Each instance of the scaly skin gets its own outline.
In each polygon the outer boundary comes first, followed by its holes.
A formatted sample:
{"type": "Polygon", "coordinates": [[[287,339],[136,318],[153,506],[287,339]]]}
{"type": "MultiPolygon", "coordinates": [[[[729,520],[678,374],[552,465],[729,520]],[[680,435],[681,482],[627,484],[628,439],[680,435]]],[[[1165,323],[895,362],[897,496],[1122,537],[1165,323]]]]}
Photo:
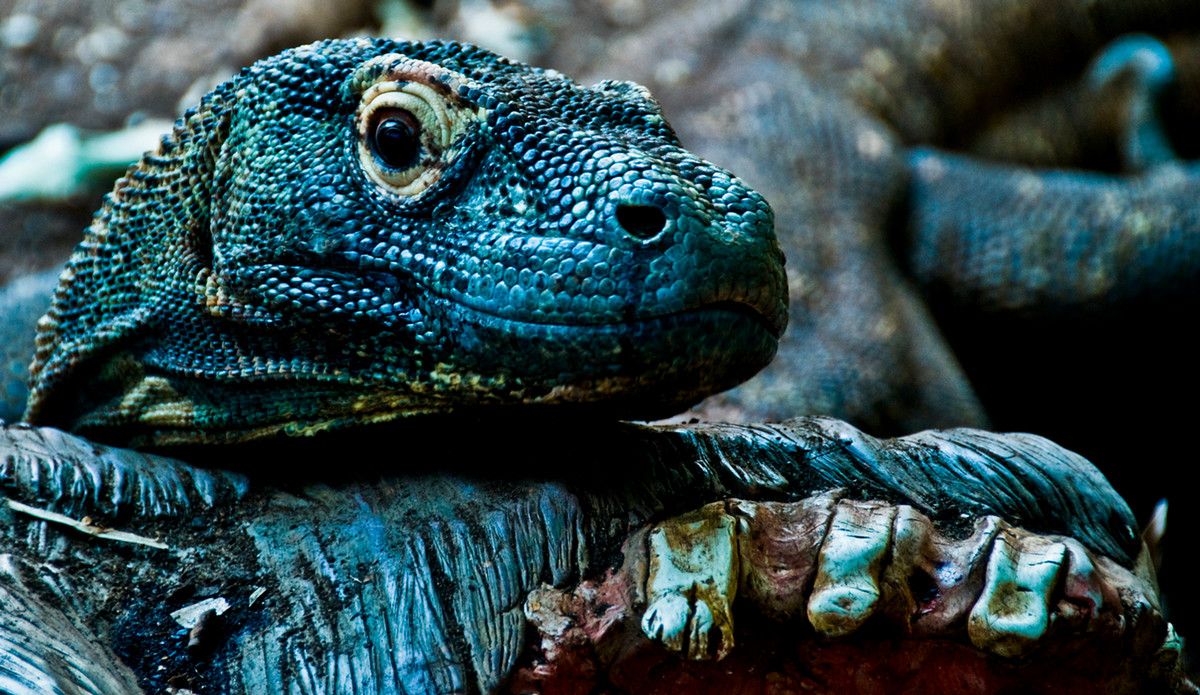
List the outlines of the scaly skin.
{"type": "Polygon", "coordinates": [[[356,40],[320,42],[259,62],[217,89],[116,186],[71,260],[39,333],[26,420],[65,427],[108,441],[162,444],[240,440],[282,431],[305,432],[475,404],[591,404],[599,412],[626,417],[665,415],[749,377],[771,359],[786,315],[786,290],[769,205],[737,178],[683,151],[653,100],[636,84],[608,82],[586,89],[558,75],[456,44],[356,40]],[[420,155],[411,184],[388,172],[367,135],[376,104],[403,91],[410,110],[431,109],[420,155]]]}
{"type": "MultiPolygon", "coordinates": [[[[189,452],[189,463],[96,444],[50,428],[0,428],[0,493],[25,505],[0,516],[0,655],[0,692],[133,692],[132,686],[101,688],[88,683],[136,682],[149,693],[188,683],[195,692],[430,693],[498,691],[519,664],[545,676],[527,620],[539,611],[525,597],[605,577],[625,588],[626,600],[579,586],[588,621],[616,627],[614,608],[628,629],[606,630],[609,648],[585,649],[599,669],[577,669],[572,675],[605,683],[611,658],[626,662],[625,682],[636,692],[662,684],[636,665],[658,664],[675,675],[714,670],[673,658],[640,636],[639,622],[664,645],[701,658],[715,654],[704,648],[703,607],[718,617],[722,653],[738,640],[714,683],[778,683],[778,673],[804,673],[808,647],[895,671],[902,679],[930,669],[922,648],[950,649],[964,660],[934,659],[965,692],[996,692],[978,672],[1037,687],[1046,672],[1108,692],[1164,692],[1179,651],[1158,609],[1152,579],[1107,582],[1103,569],[1113,565],[1127,576],[1140,546],[1129,510],[1090,463],[1038,437],[953,430],[881,441],[832,419],[803,418],[781,424],[666,427],[492,416],[473,423],[463,418],[426,419],[239,448],[209,446],[189,452]],[[645,525],[729,496],[776,500],[709,505],[741,519],[717,524],[737,534],[736,556],[725,539],[683,529],[695,515],[663,523],[666,543],[645,544],[645,525]],[[169,614],[216,591],[231,607],[204,638],[212,655],[194,652],[169,614]],[[167,543],[172,550],[158,550],[85,535],[34,515],[41,509],[167,543]],[[970,651],[970,642],[1003,656],[1014,643],[1030,649],[1029,659],[1016,663],[970,651]],[[1090,656],[1111,655],[1102,667],[1069,672],[1090,656]],[[756,609],[782,622],[755,628],[756,609]],[[203,469],[205,464],[226,467],[244,460],[244,472],[203,469]],[[970,630],[967,617],[993,626],[970,630]]],[[[551,676],[571,678],[571,667],[558,662],[551,676]]],[[[813,692],[853,692],[833,683],[813,692]]]]}

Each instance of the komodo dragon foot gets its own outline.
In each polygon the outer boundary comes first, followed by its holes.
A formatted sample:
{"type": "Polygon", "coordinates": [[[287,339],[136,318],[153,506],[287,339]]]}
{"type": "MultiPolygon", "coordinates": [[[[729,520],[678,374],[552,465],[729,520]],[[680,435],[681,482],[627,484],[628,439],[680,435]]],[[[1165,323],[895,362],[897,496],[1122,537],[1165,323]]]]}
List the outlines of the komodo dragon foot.
{"type": "Polygon", "coordinates": [[[612,683],[635,692],[727,692],[730,688],[774,685],[786,692],[992,692],[1008,683],[1017,669],[1026,669],[1021,688],[1039,681],[1027,674],[1042,671],[1047,692],[1101,687],[1107,692],[1139,692],[1148,687],[1177,692],[1193,692],[1178,675],[1181,642],[1162,615],[1154,573],[1144,553],[1131,570],[1090,551],[1073,538],[1032,533],[991,515],[947,524],[934,521],[910,506],[852,499],[841,488],[791,503],[725,500],[647,528],[643,540],[629,542],[625,566],[598,584],[578,586],[572,594],[546,588],[531,595],[525,611],[541,633],[543,662],[534,670],[544,691],[573,692],[560,675],[585,672],[579,661],[599,660],[612,683]],[[634,622],[648,640],[639,648],[612,649],[613,635],[629,636],[634,622]]]}
{"type": "Polygon", "coordinates": [[[929,518],[909,506],[845,499],[840,490],[790,504],[735,500],[713,504],[655,526],[649,533],[647,608],[641,624],[647,636],[693,659],[726,656],[734,647],[733,601],[739,596],[768,616],[781,621],[805,620],[816,635],[832,638],[853,635],[875,618],[887,632],[924,637],[955,636],[965,624],[967,637],[974,646],[1006,658],[1027,655],[1044,637],[1086,633],[1118,639],[1141,618],[1160,612],[1154,577],[1144,563],[1130,570],[1093,555],[1071,538],[1033,534],[989,515],[975,521],[968,536],[957,538],[939,531],[929,518]]]}

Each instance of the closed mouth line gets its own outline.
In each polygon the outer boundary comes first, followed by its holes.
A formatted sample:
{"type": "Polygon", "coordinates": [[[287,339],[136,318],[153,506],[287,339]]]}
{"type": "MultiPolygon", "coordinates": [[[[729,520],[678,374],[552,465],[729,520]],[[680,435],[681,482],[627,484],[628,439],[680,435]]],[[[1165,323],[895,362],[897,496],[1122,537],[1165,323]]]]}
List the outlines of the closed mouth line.
{"type": "MultiPolygon", "coordinates": [[[[532,316],[514,316],[501,313],[436,289],[409,274],[406,279],[411,283],[409,288],[418,289],[427,296],[466,311],[513,324],[584,329],[608,329],[652,323],[690,315],[698,315],[710,312],[724,312],[740,315],[758,324],[777,340],[782,335],[783,327],[753,305],[735,300],[727,299],[669,312],[636,317],[616,317],[612,320],[588,320],[588,317],[576,316],[574,321],[543,319],[532,316]]],[[[367,273],[382,281],[381,283],[397,287],[401,284],[398,277],[386,272],[367,273]]]]}
{"type": "Polygon", "coordinates": [[[724,300],[675,311],[632,318],[625,318],[609,321],[591,321],[569,322],[561,320],[540,320],[536,317],[521,317],[507,316],[485,308],[431,291],[431,295],[468,311],[499,320],[516,324],[599,330],[647,324],[671,320],[691,315],[699,315],[715,312],[722,312],[740,315],[752,320],[777,339],[781,333],[764,314],[751,305],[733,300],[724,300]]]}

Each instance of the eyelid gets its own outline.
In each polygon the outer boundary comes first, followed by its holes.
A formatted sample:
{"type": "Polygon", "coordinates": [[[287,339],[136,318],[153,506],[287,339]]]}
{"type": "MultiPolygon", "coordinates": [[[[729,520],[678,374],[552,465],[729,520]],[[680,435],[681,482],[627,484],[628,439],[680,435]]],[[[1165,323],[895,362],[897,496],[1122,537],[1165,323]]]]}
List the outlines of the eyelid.
{"type": "Polygon", "coordinates": [[[360,164],[369,179],[386,191],[404,198],[413,198],[433,186],[462,153],[453,150],[453,146],[473,124],[486,120],[487,111],[460,98],[453,80],[439,74],[448,72],[442,67],[392,55],[392,68],[362,91],[356,117],[360,164]],[[370,131],[375,115],[381,109],[397,109],[409,112],[420,124],[420,138],[424,156],[417,164],[401,172],[386,167],[376,157],[370,145],[370,131]]]}

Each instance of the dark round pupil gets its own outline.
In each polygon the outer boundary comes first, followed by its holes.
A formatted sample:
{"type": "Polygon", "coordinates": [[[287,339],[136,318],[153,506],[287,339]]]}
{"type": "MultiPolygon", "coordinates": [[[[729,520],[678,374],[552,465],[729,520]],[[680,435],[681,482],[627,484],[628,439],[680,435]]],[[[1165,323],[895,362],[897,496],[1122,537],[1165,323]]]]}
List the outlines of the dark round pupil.
{"type": "Polygon", "coordinates": [[[381,161],[389,167],[402,170],[410,168],[417,163],[420,150],[420,129],[414,118],[405,112],[392,112],[383,116],[377,123],[372,133],[372,148],[381,161]]]}

